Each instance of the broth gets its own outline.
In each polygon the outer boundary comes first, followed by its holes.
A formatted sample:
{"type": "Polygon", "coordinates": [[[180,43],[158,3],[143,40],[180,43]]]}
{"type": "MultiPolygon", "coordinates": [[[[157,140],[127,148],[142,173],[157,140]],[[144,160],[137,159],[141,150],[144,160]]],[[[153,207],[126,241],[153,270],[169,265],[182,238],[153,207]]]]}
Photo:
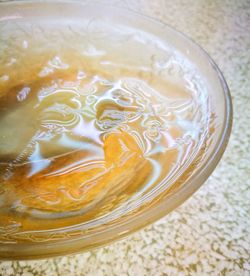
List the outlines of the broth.
{"type": "MultiPolygon", "coordinates": [[[[208,127],[208,122],[210,116],[206,93],[200,94],[197,88],[190,85],[190,80],[184,79],[178,71],[178,77],[182,77],[182,82],[176,81],[171,72],[182,68],[177,58],[168,71],[169,75],[164,74],[164,65],[158,62],[165,53],[143,41],[136,40],[136,35],[124,48],[111,39],[109,47],[106,38],[101,41],[90,39],[93,33],[86,36],[79,36],[80,30],[73,32],[71,25],[66,32],[62,27],[52,28],[44,23],[43,27],[48,33],[30,36],[30,31],[17,34],[14,39],[5,31],[5,42],[9,46],[1,48],[0,80],[0,224],[6,225],[14,221],[20,224],[23,230],[59,227],[93,219],[113,210],[143,195],[163,181],[168,184],[199,150],[208,127]],[[64,42],[54,39],[56,30],[64,42]],[[145,53],[141,53],[141,49],[137,44],[143,45],[145,53]]],[[[24,24],[23,29],[32,27],[24,24]]]]}

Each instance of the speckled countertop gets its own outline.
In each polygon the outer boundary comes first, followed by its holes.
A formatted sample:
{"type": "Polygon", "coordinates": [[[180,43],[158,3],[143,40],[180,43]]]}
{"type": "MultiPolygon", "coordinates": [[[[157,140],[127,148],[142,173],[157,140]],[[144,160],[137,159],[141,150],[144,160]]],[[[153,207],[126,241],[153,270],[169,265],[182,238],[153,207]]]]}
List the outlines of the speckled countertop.
{"type": "Polygon", "coordinates": [[[187,201],[172,213],[145,229],[123,240],[98,250],[72,256],[37,261],[5,262],[0,262],[0,275],[21,275],[25,276],[38,275],[78,275],[120,275],[134,275],[138,276],[149,275],[155,276],[162,275],[230,275],[234,276],[243,275],[250,275],[250,1],[246,0],[195,0],[178,0],[174,1],[162,0],[140,0],[114,1],[110,0],[105,2],[121,5],[151,16],[167,23],[190,36],[204,48],[212,56],[223,72],[230,88],[233,99],[234,109],[234,123],[232,135],[227,150],[220,164],[206,183],[187,201]]]}

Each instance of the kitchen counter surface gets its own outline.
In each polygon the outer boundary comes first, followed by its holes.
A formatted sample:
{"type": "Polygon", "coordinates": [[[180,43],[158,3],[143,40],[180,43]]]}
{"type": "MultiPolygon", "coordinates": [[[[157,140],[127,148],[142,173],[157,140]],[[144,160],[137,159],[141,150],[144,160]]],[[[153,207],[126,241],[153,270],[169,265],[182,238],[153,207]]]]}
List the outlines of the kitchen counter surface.
{"type": "Polygon", "coordinates": [[[134,1],[106,1],[107,3],[114,2],[118,5],[125,6],[165,22],[183,32],[192,38],[204,48],[217,63],[224,74],[232,94],[234,109],[234,123],[231,138],[225,154],[221,162],[207,182],[188,200],[173,212],[152,225],[130,236],[123,240],[98,250],[72,256],[35,261],[5,262],[0,262],[0,275],[6,276],[11,275],[19,276],[46,275],[50,276],[57,275],[89,275],[94,276],[109,275],[134,275],[138,276],[149,275],[230,275],[234,276],[243,275],[250,275],[250,1],[221,0],[201,0],[197,1],[185,0],[170,1],[166,0],[140,0],[134,1]]]}

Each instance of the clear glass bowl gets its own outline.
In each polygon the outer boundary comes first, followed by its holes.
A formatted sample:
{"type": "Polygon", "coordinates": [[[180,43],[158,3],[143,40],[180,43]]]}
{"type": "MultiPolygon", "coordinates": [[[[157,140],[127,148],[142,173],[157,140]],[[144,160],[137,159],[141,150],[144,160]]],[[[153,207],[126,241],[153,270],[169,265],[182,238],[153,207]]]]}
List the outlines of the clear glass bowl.
{"type": "MultiPolygon", "coordinates": [[[[112,6],[76,1],[8,1],[0,4],[0,26],[15,19],[18,29],[18,20],[31,20],[38,18],[48,18],[54,17],[60,20],[78,19],[93,22],[97,19],[101,22],[117,23],[144,31],[153,35],[169,45],[175,50],[181,53],[198,68],[199,73],[204,77],[210,101],[213,106],[215,131],[208,140],[205,151],[201,154],[194,155],[188,167],[181,171],[171,187],[171,190],[162,188],[149,196],[138,198],[133,204],[128,206],[125,204],[110,214],[82,223],[63,228],[40,231],[21,232],[23,230],[12,228],[0,229],[0,235],[6,239],[0,239],[0,259],[36,259],[74,253],[102,246],[128,235],[163,217],[182,203],[189,197],[202,185],[212,172],[218,163],[226,147],[230,134],[232,122],[232,105],[229,90],[220,70],[206,52],[185,36],[168,26],[152,19],[130,11],[112,6]]],[[[3,34],[0,32],[0,39],[3,34]]]]}

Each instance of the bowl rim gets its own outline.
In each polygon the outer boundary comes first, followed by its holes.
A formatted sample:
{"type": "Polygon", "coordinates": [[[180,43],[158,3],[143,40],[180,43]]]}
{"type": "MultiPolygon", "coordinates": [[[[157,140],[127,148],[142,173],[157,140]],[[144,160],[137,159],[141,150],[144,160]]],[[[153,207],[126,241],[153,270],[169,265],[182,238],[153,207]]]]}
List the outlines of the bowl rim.
{"type": "MultiPolygon", "coordinates": [[[[216,167],[220,160],[225,150],[228,143],[232,127],[233,115],[233,110],[232,101],[229,89],[224,77],[219,68],[207,52],[191,38],[165,23],[152,17],[140,13],[126,7],[118,7],[111,4],[107,4],[112,8],[125,11],[132,16],[136,16],[151,22],[155,25],[164,28],[173,33],[184,41],[189,41],[206,59],[218,78],[223,94],[225,109],[223,121],[223,126],[217,142],[213,147],[207,162],[202,164],[188,180],[184,184],[178,188],[177,192],[168,197],[168,204],[163,200],[133,217],[129,217],[122,222],[114,225],[110,228],[108,227],[100,232],[92,233],[87,236],[82,235],[80,238],[74,239],[54,241],[46,244],[41,243],[17,244],[4,244],[0,243],[0,259],[35,259],[51,257],[85,251],[94,248],[102,246],[122,238],[156,221],[180,205],[192,195],[207,179],[216,167]],[[35,250],[41,250],[42,254],[34,254],[35,250]],[[52,250],[55,246],[58,249],[52,250]],[[67,245],[71,245],[68,250],[67,245]],[[28,248],[23,250],[24,246],[28,248]],[[46,251],[42,250],[46,247],[46,251]],[[16,251],[16,255],[12,253],[16,251]]],[[[108,5],[97,1],[89,2],[82,2],[78,0],[39,0],[34,2],[34,0],[10,0],[8,1],[0,2],[0,8],[4,5],[9,6],[13,5],[38,4],[44,3],[49,4],[64,4],[69,3],[84,6],[92,5],[99,6],[106,6],[108,5]]],[[[72,224],[71,228],[75,228],[72,224]]],[[[55,229],[49,231],[55,231],[55,229]]]]}

